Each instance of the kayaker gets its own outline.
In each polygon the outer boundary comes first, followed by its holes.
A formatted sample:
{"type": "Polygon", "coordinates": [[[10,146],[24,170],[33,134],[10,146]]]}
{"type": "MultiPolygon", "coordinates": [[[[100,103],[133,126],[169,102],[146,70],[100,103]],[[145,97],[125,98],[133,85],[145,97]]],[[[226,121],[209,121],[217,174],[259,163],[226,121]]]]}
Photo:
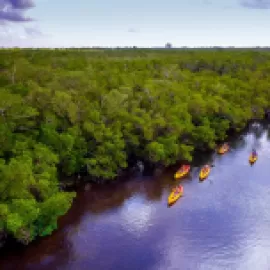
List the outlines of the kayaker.
{"type": "Polygon", "coordinates": [[[252,152],[252,157],[256,157],[257,155],[257,153],[255,149],[253,147],[252,152]]]}
{"type": "Polygon", "coordinates": [[[209,168],[211,166],[207,165],[204,167],[204,172],[206,172],[209,168]]]}

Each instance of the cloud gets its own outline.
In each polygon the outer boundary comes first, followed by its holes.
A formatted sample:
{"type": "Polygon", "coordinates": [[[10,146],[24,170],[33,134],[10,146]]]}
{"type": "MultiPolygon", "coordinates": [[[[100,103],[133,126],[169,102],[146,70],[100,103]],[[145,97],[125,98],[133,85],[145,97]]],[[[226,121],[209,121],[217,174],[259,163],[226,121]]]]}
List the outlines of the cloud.
{"type": "Polygon", "coordinates": [[[35,5],[33,1],[31,0],[0,0],[0,22],[12,22],[16,23],[21,22],[28,22],[33,20],[33,19],[24,15],[24,12],[29,9],[34,7],[35,5]]]}
{"type": "Polygon", "coordinates": [[[42,32],[36,28],[30,27],[25,27],[24,29],[27,36],[32,37],[38,37],[42,36],[42,32]]]}
{"type": "Polygon", "coordinates": [[[3,0],[10,3],[14,9],[27,9],[31,8],[35,6],[34,2],[31,0],[3,0]]]}
{"type": "Polygon", "coordinates": [[[4,21],[17,22],[23,22],[32,21],[32,19],[27,17],[24,17],[20,12],[14,11],[4,11],[0,10],[0,20],[4,21]]]}
{"type": "Polygon", "coordinates": [[[270,9],[270,0],[242,0],[241,3],[242,6],[247,8],[256,9],[270,9]]]}
{"type": "Polygon", "coordinates": [[[128,31],[130,33],[138,33],[139,31],[138,30],[133,28],[129,28],[128,31]]]}
{"type": "Polygon", "coordinates": [[[18,24],[10,24],[7,23],[0,25],[0,47],[12,47],[16,46],[21,47],[32,47],[36,45],[34,44],[39,44],[40,40],[44,38],[50,37],[50,35],[47,35],[42,32],[36,24],[28,27],[24,27],[24,25],[18,24]]]}

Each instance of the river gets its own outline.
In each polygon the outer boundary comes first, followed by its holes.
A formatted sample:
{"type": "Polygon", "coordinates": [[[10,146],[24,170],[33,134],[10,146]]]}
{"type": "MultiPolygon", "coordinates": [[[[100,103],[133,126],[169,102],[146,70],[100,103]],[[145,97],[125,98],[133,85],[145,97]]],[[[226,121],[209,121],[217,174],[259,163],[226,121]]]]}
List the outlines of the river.
{"type": "Polygon", "coordinates": [[[122,269],[139,270],[207,269],[205,270],[228,269],[261,270],[270,269],[270,158],[270,126],[253,124],[245,133],[232,140],[230,152],[222,156],[212,154],[196,157],[190,177],[179,181],[173,179],[174,170],[170,170],[161,176],[155,177],[138,177],[128,181],[104,186],[95,186],[89,190],[80,190],[69,213],[60,219],[59,229],[50,236],[37,241],[25,248],[6,252],[0,256],[0,270],[15,269],[116,270],[122,269]],[[181,181],[184,187],[184,196],[170,208],[167,207],[167,198],[171,188],[181,181]],[[200,166],[207,162],[213,162],[214,166],[208,179],[202,182],[198,180],[200,166]],[[253,146],[258,150],[259,159],[252,167],[248,162],[249,155],[253,146]]]}

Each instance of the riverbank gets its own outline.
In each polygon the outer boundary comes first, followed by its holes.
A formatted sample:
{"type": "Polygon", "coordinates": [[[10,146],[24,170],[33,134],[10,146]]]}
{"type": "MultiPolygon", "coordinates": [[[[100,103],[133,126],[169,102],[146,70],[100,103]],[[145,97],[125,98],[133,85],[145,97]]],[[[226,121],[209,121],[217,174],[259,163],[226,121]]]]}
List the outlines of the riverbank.
{"type": "MultiPolygon", "coordinates": [[[[110,181],[121,183],[129,180],[136,175],[138,176],[134,170],[134,168],[130,168],[122,172],[116,179],[107,181],[93,181],[90,176],[74,175],[71,177],[67,177],[62,174],[61,179],[65,179],[64,181],[60,181],[60,189],[64,191],[76,191],[83,186],[85,190],[90,190],[93,184],[108,184],[112,182],[110,181]]],[[[164,166],[162,167],[152,163],[144,164],[145,170],[138,175],[145,176],[157,176],[162,174],[165,170],[169,170],[178,166],[180,166],[176,164],[181,164],[186,161],[178,161],[178,162],[167,167],[164,166]]],[[[238,131],[231,129],[227,133],[227,140],[229,141],[238,136],[244,133],[249,127],[253,123],[259,120],[250,120],[242,131],[238,131]]],[[[0,249],[4,250],[3,249],[5,245],[7,240],[9,241],[14,245],[14,239],[10,238],[7,239],[7,233],[3,231],[0,235],[0,249]]],[[[214,149],[207,148],[205,149],[195,149],[193,156],[194,157],[215,152],[214,149]]],[[[259,122],[262,124],[266,124],[267,120],[259,122]]]]}
{"type": "MultiPolygon", "coordinates": [[[[93,184],[95,188],[100,185],[107,185],[112,186],[111,184],[117,185],[129,181],[134,177],[157,177],[166,171],[170,171],[175,170],[179,167],[179,164],[183,164],[183,160],[176,163],[167,167],[160,168],[155,167],[155,164],[150,164],[150,166],[146,166],[144,172],[137,174],[131,169],[125,171],[125,173],[120,176],[112,181],[100,182],[93,181],[90,176],[81,176],[79,177],[75,175],[71,177],[65,179],[64,182],[59,183],[70,183],[61,185],[62,190],[67,191],[77,191],[83,189],[87,191],[91,190],[93,184]]],[[[249,128],[255,123],[259,123],[263,126],[265,126],[270,122],[267,120],[250,120],[243,130],[239,131],[234,130],[230,130],[227,134],[227,143],[246,133],[249,128]]],[[[206,155],[208,156],[213,154],[217,150],[208,148],[209,149],[196,149],[194,152],[192,161],[190,164],[195,167],[198,163],[198,157],[206,155]]],[[[15,246],[16,240],[11,238],[7,238],[7,234],[3,232],[0,235],[0,249],[4,250],[7,239],[9,248],[9,249],[15,246]]],[[[20,243],[17,243],[18,247],[24,245],[20,243]]],[[[35,242],[39,241],[41,240],[37,238],[35,242]]],[[[62,180],[63,178],[66,176],[62,176],[62,180]]]]}
{"type": "Polygon", "coordinates": [[[163,174],[157,177],[138,177],[122,182],[113,182],[107,185],[92,184],[92,189],[85,191],[83,187],[78,189],[78,195],[68,213],[59,220],[59,227],[52,235],[38,240],[26,247],[19,249],[10,247],[9,253],[5,248],[0,256],[0,268],[5,270],[22,268],[29,269],[98,269],[102,270],[109,269],[113,270],[131,267],[131,269],[165,269],[176,268],[180,264],[185,269],[199,269],[198,265],[207,269],[236,269],[244,267],[248,270],[256,268],[267,269],[268,265],[265,256],[269,247],[269,239],[264,237],[269,233],[267,224],[270,212],[264,206],[269,204],[269,180],[265,176],[269,174],[268,165],[269,161],[270,133],[268,124],[260,125],[253,124],[239,136],[230,139],[231,150],[222,156],[211,153],[194,156],[192,169],[189,177],[178,181],[172,178],[176,168],[166,170],[163,174]],[[173,186],[180,182],[184,186],[185,194],[173,207],[167,209],[167,198],[173,186]],[[214,166],[208,179],[201,183],[198,177],[201,166],[212,162],[214,166]],[[259,160],[253,167],[249,165],[248,159],[251,149],[255,146],[259,154],[259,160]],[[101,260],[104,254],[108,255],[106,260],[101,260]],[[141,261],[133,259],[139,256],[141,261]]]}
{"type": "Polygon", "coordinates": [[[137,160],[133,161],[131,166],[126,169],[121,171],[120,175],[119,175],[114,179],[110,179],[106,181],[106,179],[100,179],[98,182],[86,173],[88,172],[76,174],[70,177],[65,176],[67,175],[62,175],[59,179],[65,179],[64,181],[60,181],[60,188],[65,191],[69,191],[74,190],[74,191],[82,185],[86,185],[86,189],[88,190],[91,188],[91,184],[106,184],[117,181],[120,182],[126,181],[131,178],[139,174],[140,175],[157,176],[163,172],[167,169],[174,168],[179,164],[193,163],[192,162],[195,156],[199,156],[205,154],[209,154],[215,152],[218,145],[236,138],[238,136],[245,133],[249,128],[249,126],[255,123],[258,123],[262,125],[266,125],[269,123],[269,119],[266,115],[263,119],[250,119],[247,123],[244,128],[239,131],[232,128],[226,132],[226,139],[223,141],[215,141],[216,145],[214,149],[210,148],[199,149],[199,148],[194,149],[191,162],[184,160],[178,160],[176,163],[166,167],[159,164],[151,163],[147,162],[143,164],[144,169],[140,172],[140,168],[136,166],[136,162],[142,162],[142,160],[137,160]]]}
{"type": "MultiPolygon", "coordinates": [[[[88,190],[92,188],[91,184],[96,184],[101,185],[106,183],[107,184],[111,183],[111,181],[105,181],[107,182],[101,181],[94,181],[90,177],[78,175],[77,176],[76,174],[71,177],[66,178],[66,177],[62,175],[61,178],[66,180],[59,182],[60,186],[59,186],[61,190],[66,191],[76,191],[82,187],[83,186],[85,190],[88,190]]],[[[24,245],[21,243],[17,243],[16,245],[16,240],[12,237],[10,236],[8,237],[7,233],[3,231],[0,231],[0,250],[3,250],[7,244],[9,247],[13,247],[15,245],[20,246],[24,245]]],[[[130,169],[125,171],[125,175],[119,176],[115,179],[113,180],[114,184],[117,180],[118,183],[122,182],[127,181],[132,178],[133,175],[134,177],[134,171],[130,168],[130,169]]],[[[154,168],[155,168],[155,164],[151,164],[149,167],[149,163],[141,175],[145,174],[145,173],[149,175],[155,175],[154,168]]],[[[160,174],[167,168],[162,168],[162,170],[161,171],[159,167],[159,174],[160,174]]],[[[197,155],[203,152],[197,150],[197,155]]],[[[211,151],[209,148],[207,152],[211,151]]],[[[173,168],[176,165],[172,165],[173,168]]],[[[40,239],[36,239],[37,242],[40,239]]],[[[168,166],[167,169],[169,169],[168,166]]]]}

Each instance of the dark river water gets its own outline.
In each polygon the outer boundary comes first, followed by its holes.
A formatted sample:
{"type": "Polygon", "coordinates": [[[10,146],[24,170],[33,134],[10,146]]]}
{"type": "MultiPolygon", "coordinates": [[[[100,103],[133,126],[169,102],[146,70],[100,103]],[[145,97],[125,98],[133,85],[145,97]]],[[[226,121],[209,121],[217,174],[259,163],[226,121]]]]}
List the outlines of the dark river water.
{"type": "Polygon", "coordinates": [[[191,176],[185,179],[177,181],[173,178],[174,170],[170,170],[160,177],[140,177],[121,183],[105,186],[97,186],[88,191],[80,190],[73,206],[67,215],[60,219],[59,228],[52,236],[40,240],[23,249],[10,251],[0,255],[0,269],[20,269],[117,270],[121,269],[130,270],[162,270],[187,269],[194,270],[198,269],[207,270],[227,269],[259,270],[270,269],[270,131],[270,127],[252,125],[246,133],[231,141],[231,151],[223,156],[214,154],[197,157],[192,168],[191,176]],[[184,196],[170,208],[167,207],[167,199],[171,188],[181,181],[184,187],[184,196]],[[200,183],[198,177],[200,166],[210,161],[215,164],[208,179],[200,183]],[[253,166],[249,165],[248,160],[252,147],[256,147],[259,154],[259,159],[253,166]]]}

